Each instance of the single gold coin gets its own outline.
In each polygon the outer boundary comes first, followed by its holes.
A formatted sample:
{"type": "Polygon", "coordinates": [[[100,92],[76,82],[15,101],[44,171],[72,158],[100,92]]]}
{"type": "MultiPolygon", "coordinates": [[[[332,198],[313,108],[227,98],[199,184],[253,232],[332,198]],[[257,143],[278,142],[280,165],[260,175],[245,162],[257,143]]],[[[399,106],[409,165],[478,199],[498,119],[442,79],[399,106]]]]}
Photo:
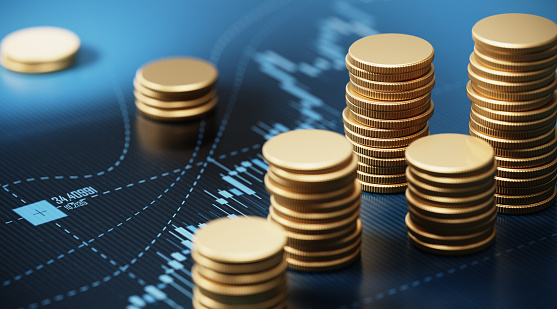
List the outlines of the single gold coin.
{"type": "Polygon", "coordinates": [[[348,140],[352,145],[355,154],[357,155],[360,162],[370,165],[382,166],[383,167],[391,165],[394,166],[406,165],[405,160],[405,153],[406,147],[392,148],[378,148],[362,145],[349,139],[348,140]],[[374,162],[375,159],[381,160],[377,163],[368,163],[363,161],[374,162]],[[364,158],[361,156],[370,157],[370,159],[364,158]],[[385,164],[380,163],[385,161],[385,164]]]}
{"type": "Polygon", "coordinates": [[[312,213],[326,213],[333,212],[348,208],[355,203],[359,203],[361,194],[361,190],[359,185],[352,185],[353,189],[337,199],[326,202],[307,203],[293,203],[292,200],[288,200],[282,199],[279,195],[271,194],[270,201],[271,205],[277,205],[282,208],[287,208],[295,212],[312,213]]]}
{"type": "Polygon", "coordinates": [[[545,175],[551,172],[556,170],[557,166],[557,158],[554,159],[547,163],[542,165],[533,167],[525,168],[510,168],[498,167],[496,176],[500,177],[507,178],[533,178],[545,175]]]}
{"type": "Polygon", "coordinates": [[[413,79],[397,82],[388,82],[376,81],[363,78],[355,75],[349,72],[350,81],[355,84],[372,90],[388,92],[395,92],[408,91],[425,86],[433,80],[434,76],[434,68],[431,64],[431,69],[424,75],[420,77],[413,79]]]}
{"type": "MultiPolygon", "coordinates": [[[[287,293],[287,287],[285,279],[284,283],[277,286],[267,291],[261,293],[245,295],[228,295],[214,292],[203,288],[199,286],[194,286],[194,288],[199,290],[204,296],[216,302],[228,305],[249,305],[253,304],[264,303],[273,299],[284,293],[287,293]]],[[[225,307],[225,309],[228,309],[232,307],[225,307]]],[[[254,307],[249,309],[255,309],[254,307]]],[[[263,307],[267,309],[269,308],[263,307]]]]}
{"type": "Polygon", "coordinates": [[[396,119],[407,118],[415,116],[423,113],[430,108],[431,100],[417,107],[410,109],[397,111],[393,111],[385,112],[372,110],[359,107],[353,104],[349,101],[347,101],[347,106],[353,113],[361,115],[366,117],[384,119],[396,119]]]}
{"type": "Polygon", "coordinates": [[[347,55],[345,58],[345,63],[346,67],[350,73],[358,77],[363,78],[369,80],[383,82],[398,82],[412,80],[421,77],[430,71],[432,65],[425,67],[421,69],[399,74],[387,74],[373,73],[363,69],[357,67],[350,62],[347,55]]]}
{"type": "Polygon", "coordinates": [[[516,13],[489,16],[479,21],[473,26],[472,33],[472,37],[476,44],[495,51],[507,52],[520,54],[538,52],[552,47],[557,44],[557,25],[552,21],[543,17],[535,15],[516,13]]]}
{"type": "Polygon", "coordinates": [[[476,45],[473,53],[475,61],[480,64],[478,67],[488,68],[503,74],[509,73],[510,75],[517,74],[531,76],[542,75],[544,76],[555,70],[555,65],[557,62],[557,54],[554,49],[553,55],[547,57],[536,61],[511,61],[503,60],[491,57],[481,52],[476,45]]]}
{"type": "Polygon", "coordinates": [[[345,134],[348,139],[362,145],[379,148],[396,148],[403,147],[407,146],[414,141],[422,137],[429,135],[429,127],[427,123],[424,128],[418,132],[411,135],[401,137],[391,138],[375,138],[369,137],[355,133],[350,130],[345,126],[344,129],[345,134]]]}
{"type": "Polygon", "coordinates": [[[197,118],[202,116],[212,111],[217,105],[218,100],[215,96],[212,100],[205,104],[190,108],[184,109],[164,109],[156,108],[146,104],[139,100],[135,100],[135,104],[138,110],[144,115],[149,118],[162,121],[166,121],[173,122],[189,120],[197,118]]]}
{"type": "Polygon", "coordinates": [[[273,289],[284,284],[286,277],[284,274],[265,282],[253,284],[234,285],[230,284],[225,284],[214,281],[200,274],[197,268],[197,265],[194,265],[191,272],[192,278],[195,284],[200,288],[214,293],[232,296],[244,296],[262,293],[273,289]]]}
{"type": "Polygon", "coordinates": [[[465,176],[461,176],[455,177],[449,174],[445,175],[432,175],[429,173],[420,171],[409,166],[407,172],[411,172],[413,177],[422,182],[435,186],[442,188],[461,188],[474,187],[482,184],[490,179],[493,179],[495,175],[497,166],[494,161],[491,166],[487,169],[471,175],[465,176]]]}
{"type": "Polygon", "coordinates": [[[555,128],[554,122],[547,125],[547,126],[531,130],[525,131],[508,131],[504,130],[496,129],[479,124],[475,119],[471,117],[469,123],[469,127],[472,128],[478,132],[488,136],[512,140],[519,140],[530,139],[538,137],[547,133],[551,131],[555,128]]]}
{"type": "Polygon", "coordinates": [[[555,80],[555,70],[550,74],[539,79],[534,80],[525,82],[507,82],[503,81],[495,80],[481,76],[474,71],[471,67],[471,65],[468,65],[468,75],[473,84],[477,85],[485,89],[488,89],[494,91],[515,93],[520,92],[527,92],[542,88],[542,87],[546,86],[555,80]]]}
{"type": "MultiPolygon", "coordinates": [[[[333,180],[320,182],[317,181],[313,182],[309,182],[293,181],[289,179],[282,177],[278,175],[269,169],[267,175],[271,181],[288,190],[295,193],[304,194],[314,194],[325,193],[339,188],[343,188],[353,183],[356,176],[356,168],[349,174],[345,175],[345,177],[333,180]]],[[[357,160],[355,159],[355,164],[357,167],[357,160]]]]}
{"type": "Polygon", "coordinates": [[[480,132],[469,126],[469,132],[471,136],[479,138],[485,141],[491,145],[494,149],[495,155],[502,156],[512,156],[511,153],[515,153],[515,150],[532,149],[532,148],[537,149],[537,147],[544,145],[550,141],[555,137],[555,128],[552,128],[550,132],[544,134],[533,138],[523,139],[513,139],[499,138],[487,135],[480,132]]]}
{"type": "Polygon", "coordinates": [[[357,67],[370,72],[382,74],[399,74],[419,70],[430,65],[434,57],[434,50],[430,43],[418,37],[404,34],[390,33],[372,35],[359,39],[350,46],[347,57],[348,61],[357,67]]]}
{"type": "Polygon", "coordinates": [[[368,174],[385,175],[404,174],[406,171],[406,166],[401,166],[383,167],[370,165],[360,162],[358,164],[358,171],[364,173],[368,174]]]}
{"type": "Polygon", "coordinates": [[[215,282],[224,284],[237,285],[247,285],[265,282],[274,279],[281,275],[284,275],[287,267],[287,264],[285,258],[281,263],[274,267],[270,269],[264,271],[251,273],[247,274],[232,274],[222,273],[214,270],[210,268],[205,267],[199,264],[195,264],[194,266],[199,274],[208,279],[215,282]]]}
{"type": "MultiPolygon", "coordinates": [[[[463,207],[475,205],[480,204],[492,198],[496,188],[494,184],[486,190],[478,194],[459,197],[455,197],[437,196],[423,193],[419,191],[413,183],[409,182],[408,185],[408,189],[412,194],[420,199],[432,204],[438,204],[456,207],[463,207]]],[[[485,180],[491,182],[491,180],[485,180]]]]}
{"type": "Polygon", "coordinates": [[[404,157],[398,158],[384,158],[372,157],[360,154],[356,154],[360,163],[383,168],[406,168],[407,166],[406,161],[404,157]]]}
{"type": "Polygon", "coordinates": [[[538,99],[521,101],[508,101],[492,99],[486,97],[476,91],[472,86],[471,82],[469,81],[466,86],[467,94],[468,98],[476,105],[494,110],[510,112],[526,111],[535,109],[546,104],[550,101],[555,97],[555,93],[550,93],[546,96],[542,97],[538,99]]]}
{"type": "Polygon", "coordinates": [[[455,176],[463,176],[473,174],[492,167],[494,153],[493,148],[487,143],[480,139],[465,135],[459,134],[437,134],[421,138],[415,141],[409,145],[406,151],[406,159],[409,165],[420,171],[434,175],[441,175],[445,176],[448,174],[455,176]]]}
{"type": "Polygon", "coordinates": [[[416,210],[409,203],[409,215],[415,222],[427,230],[444,236],[446,231],[448,236],[454,231],[458,231],[458,234],[471,228],[470,233],[479,226],[490,223],[495,223],[496,212],[495,200],[492,196],[489,200],[491,203],[491,207],[486,211],[473,216],[461,218],[441,218],[428,216],[416,210]]]}
{"type": "Polygon", "coordinates": [[[503,187],[499,186],[496,190],[496,194],[505,195],[530,195],[545,191],[555,186],[557,179],[557,173],[553,178],[539,185],[522,187],[503,187]]]}
{"type": "Polygon", "coordinates": [[[353,90],[361,95],[365,96],[369,98],[377,100],[390,101],[396,101],[409,100],[417,98],[422,96],[431,91],[435,85],[435,75],[427,84],[421,87],[412,89],[410,90],[394,92],[385,92],[377,90],[372,89],[358,85],[351,81],[351,86],[353,90]]]}
{"type": "Polygon", "coordinates": [[[160,92],[171,93],[184,93],[202,91],[213,86],[217,82],[218,73],[213,64],[203,59],[187,57],[175,57],[156,60],[145,65],[138,70],[135,77],[138,83],[149,89],[160,92]]]}
{"type": "Polygon", "coordinates": [[[387,112],[396,112],[416,108],[422,105],[431,100],[431,94],[432,93],[428,92],[421,96],[413,99],[406,100],[392,101],[388,101],[376,100],[362,95],[355,91],[353,87],[351,82],[348,82],[346,86],[346,102],[352,104],[361,108],[378,111],[387,112]]]}
{"type": "Polygon", "coordinates": [[[362,238],[360,234],[358,237],[354,239],[349,243],[345,244],[345,246],[337,249],[326,250],[322,251],[306,251],[293,248],[287,246],[285,249],[287,260],[290,258],[301,261],[314,262],[323,262],[327,261],[336,260],[348,256],[361,249],[361,242],[362,238]]]}
{"type": "Polygon", "coordinates": [[[286,217],[281,217],[279,213],[277,213],[273,207],[269,207],[269,215],[274,222],[276,222],[286,230],[297,233],[308,234],[328,234],[340,230],[344,230],[348,227],[353,225],[359,217],[359,207],[355,207],[350,215],[336,221],[328,222],[314,222],[308,223],[291,221],[286,217]]]}
{"type": "Polygon", "coordinates": [[[360,184],[363,191],[371,193],[384,194],[394,194],[401,193],[405,192],[405,191],[407,187],[407,183],[384,184],[373,183],[369,183],[364,181],[358,180],[360,184]]]}
{"type": "Polygon", "coordinates": [[[515,188],[521,188],[539,186],[551,181],[557,174],[557,170],[553,170],[543,175],[537,177],[529,178],[508,178],[496,176],[495,179],[498,187],[515,188]]]}
{"type": "Polygon", "coordinates": [[[553,193],[555,189],[553,188],[546,189],[548,190],[526,195],[509,195],[495,194],[495,199],[497,204],[508,205],[518,205],[533,204],[548,199],[553,193]]]}
{"type": "Polygon", "coordinates": [[[526,71],[522,70],[516,71],[507,71],[500,68],[494,68],[490,65],[482,62],[480,57],[473,52],[470,57],[469,67],[472,72],[484,78],[503,82],[518,83],[531,82],[545,78],[555,73],[555,71],[557,60],[557,54],[554,62],[550,64],[550,65],[539,69],[526,71]]]}
{"type": "Polygon", "coordinates": [[[495,156],[510,158],[527,158],[539,156],[546,154],[552,151],[557,145],[557,138],[554,134],[547,143],[537,146],[529,148],[522,148],[518,147],[506,149],[504,148],[494,148],[495,156]]]}
{"type": "MultiPolygon", "coordinates": [[[[293,247],[306,246],[309,244],[327,242],[333,242],[344,238],[354,233],[357,228],[359,219],[358,219],[351,224],[343,228],[327,233],[314,234],[310,234],[305,232],[297,232],[285,229],[285,234],[287,237],[287,246],[293,247]]],[[[269,214],[266,218],[270,221],[278,224],[269,214]]]]}
{"type": "Polygon", "coordinates": [[[341,268],[345,267],[351,264],[357,260],[360,256],[361,247],[358,247],[358,249],[349,255],[336,260],[326,261],[304,261],[295,259],[290,257],[288,259],[287,257],[288,267],[293,270],[309,272],[321,272],[337,270],[341,268]]]}
{"type": "Polygon", "coordinates": [[[533,167],[545,164],[553,160],[557,155],[557,148],[553,148],[550,152],[538,156],[523,158],[511,158],[496,156],[495,157],[498,167],[503,168],[526,168],[533,167]]]}
{"type": "Polygon", "coordinates": [[[418,125],[400,129],[384,129],[372,127],[358,122],[350,116],[350,110],[348,106],[342,112],[344,126],[351,131],[361,135],[366,136],[372,138],[395,138],[402,137],[414,134],[422,130],[426,125],[427,127],[427,122],[418,125]]]}
{"type": "MultiPolygon", "coordinates": [[[[207,292],[197,287],[193,287],[193,303],[194,307],[201,305],[203,309],[207,308],[218,309],[278,309],[286,307],[284,303],[287,296],[287,290],[283,289],[279,293],[269,294],[269,296],[258,302],[250,302],[250,297],[239,297],[230,303],[226,303],[213,299],[211,293],[204,294],[207,292]]],[[[222,298],[232,298],[232,296],[222,298]]]]}
{"type": "Polygon", "coordinates": [[[556,192],[554,187],[553,192],[550,197],[542,201],[530,204],[522,205],[515,205],[497,204],[497,208],[499,213],[503,214],[514,215],[521,215],[534,213],[545,209],[549,207],[555,203],[556,197],[556,192]]]}
{"type": "Polygon", "coordinates": [[[557,110],[557,104],[556,95],[554,94],[552,98],[548,103],[537,108],[532,110],[522,111],[518,112],[516,111],[512,111],[496,110],[476,104],[473,102],[471,106],[474,111],[478,114],[487,118],[495,120],[513,122],[535,121],[549,116],[557,110]]]}
{"type": "Polygon", "coordinates": [[[512,62],[533,62],[546,59],[552,57],[557,54],[557,45],[547,49],[538,52],[532,53],[522,53],[504,52],[487,49],[479,45],[475,45],[474,50],[482,54],[495,59],[512,62]]]}
{"type": "Polygon", "coordinates": [[[351,215],[359,209],[360,203],[359,198],[357,201],[345,208],[333,211],[327,212],[320,211],[316,212],[299,212],[271,201],[271,207],[273,208],[273,212],[277,213],[277,215],[288,220],[296,222],[307,223],[323,223],[341,220],[351,215]]]}
{"type": "Polygon", "coordinates": [[[133,82],[134,90],[150,98],[163,101],[188,101],[197,100],[207,95],[215,89],[215,85],[210,86],[206,88],[197,91],[185,92],[165,92],[153,90],[144,86],[137,81],[137,78],[134,78],[133,82]]]}
{"type": "Polygon", "coordinates": [[[407,181],[411,183],[415,189],[424,194],[437,196],[444,197],[461,197],[479,194],[482,192],[484,192],[493,186],[494,182],[494,178],[493,177],[485,179],[483,183],[477,185],[471,186],[451,188],[437,186],[426,183],[421,181],[413,175],[413,168],[408,168],[406,173],[406,177],[407,181]]]}
{"type": "Polygon", "coordinates": [[[72,65],[74,61],[73,57],[60,61],[55,62],[39,63],[35,63],[29,64],[21,62],[15,61],[7,57],[2,56],[0,59],[0,64],[5,68],[12,71],[23,73],[33,74],[44,73],[52,72],[62,70],[72,65]]]}
{"type": "Polygon", "coordinates": [[[471,109],[470,118],[479,124],[493,129],[505,131],[527,131],[542,128],[555,123],[555,120],[557,116],[557,108],[553,108],[545,117],[539,119],[524,121],[507,121],[497,120],[484,116],[479,113],[474,109],[471,109]]]}
{"type": "Polygon", "coordinates": [[[340,199],[353,191],[354,184],[351,183],[347,186],[324,192],[310,193],[302,193],[293,191],[278,184],[270,178],[267,173],[264,178],[264,183],[268,192],[274,196],[282,204],[287,204],[294,203],[299,204],[306,203],[310,204],[327,202],[340,199]]]}
{"type": "Polygon", "coordinates": [[[263,145],[262,152],[265,159],[271,164],[286,170],[307,172],[325,170],[344,164],[352,159],[352,150],[350,145],[342,135],[331,131],[313,129],[311,130],[299,130],[291,131],[279,134],[269,140],[263,145]]]}
{"type": "Polygon", "coordinates": [[[506,101],[530,101],[539,100],[552,94],[557,88],[557,79],[553,79],[553,81],[544,87],[527,91],[519,92],[515,92],[499,91],[484,87],[478,84],[471,80],[471,85],[474,89],[478,93],[491,99],[501,100],[506,101]]]}
{"type": "Polygon", "coordinates": [[[349,111],[351,117],[357,121],[372,127],[380,128],[385,129],[400,129],[423,124],[431,118],[433,114],[434,110],[434,104],[432,100],[430,107],[423,113],[412,117],[399,119],[385,119],[373,118],[360,115],[353,112],[349,111]]]}
{"type": "Polygon", "coordinates": [[[222,218],[211,221],[201,228],[195,233],[194,248],[202,255],[215,261],[230,263],[248,263],[264,260],[282,251],[286,241],[283,231],[279,226],[269,223],[265,219],[257,217],[236,218],[238,219],[222,218]]]}
{"type": "Polygon", "coordinates": [[[404,173],[402,174],[382,175],[384,174],[370,174],[358,171],[357,178],[362,182],[366,183],[387,185],[394,184],[406,183],[406,176],[404,173]]]}
{"type": "Polygon", "coordinates": [[[293,242],[292,244],[288,244],[285,248],[287,247],[305,252],[315,252],[335,250],[345,248],[347,244],[351,244],[355,242],[358,238],[361,238],[362,229],[362,225],[360,219],[358,219],[355,224],[355,228],[351,228],[351,232],[345,235],[340,238],[321,240],[301,241],[293,242]]]}
{"type": "Polygon", "coordinates": [[[164,109],[186,109],[196,107],[205,104],[209,103],[216,95],[216,90],[213,88],[206,94],[198,98],[190,100],[180,101],[167,101],[154,98],[145,95],[138,90],[134,90],[134,95],[137,100],[145,104],[155,108],[164,109]]]}
{"type": "Polygon", "coordinates": [[[489,199],[482,203],[475,205],[463,207],[454,207],[446,205],[431,203],[421,199],[408,190],[406,190],[406,197],[409,207],[411,207],[417,212],[431,218],[448,219],[456,219],[473,217],[483,213],[489,212],[494,206],[494,200],[489,199]]]}
{"type": "Polygon", "coordinates": [[[2,59],[8,59],[13,62],[25,65],[37,65],[51,63],[59,63],[72,64],[67,60],[74,57],[80,48],[80,38],[73,32],[64,28],[54,27],[29,27],[13,32],[6,36],[0,43],[0,54],[2,59]]]}
{"type": "Polygon", "coordinates": [[[196,263],[205,267],[222,273],[231,274],[242,274],[255,273],[268,270],[280,264],[284,258],[284,252],[281,251],[273,256],[261,261],[249,263],[230,263],[220,262],[216,261],[204,256],[195,249],[191,251],[191,255],[193,259],[196,263]]]}

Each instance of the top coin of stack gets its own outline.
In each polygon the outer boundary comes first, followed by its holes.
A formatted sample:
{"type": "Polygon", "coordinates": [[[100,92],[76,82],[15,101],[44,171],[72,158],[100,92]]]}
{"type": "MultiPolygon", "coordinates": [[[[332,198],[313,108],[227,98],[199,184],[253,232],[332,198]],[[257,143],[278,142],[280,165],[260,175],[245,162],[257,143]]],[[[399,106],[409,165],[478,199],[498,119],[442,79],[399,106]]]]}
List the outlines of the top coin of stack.
{"type": "Polygon", "coordinates": [[[6,68],[13,71],[25,73],[43,73],[61,70],[70,66],[74,61],[76,55],[80,47],[80,39],[76,34],[66,29],[55,27],[32,27],[19,30],[12,33],[5,37],[0,44],[0,63],[6,68]]]}
{"type": "Polygon", "coordinates": [[[194,246],[191,253],[195,263],[191,271],[193,280],[196,286],[193,290],[193,308],[285,308],[287,291],[286,262],[284,256],[284,247],[286,239],[280,226],[258,217],[248,217],[246,218],[222,218],[209,222],[195,233],[194,246]]]}
{"type": "Polygon", "coordinates": [[[361,189],[356,180],[357,162],[350,145],[343,136],[337,133],[323,130],[298,130],[279,134],[265,143],[262,149],[263,156],[270,164],[265,179],[266,188],[271,195],[269,220],[279,223],[286,230],[287,240],[285,250],[289,268],[304,271],[326,271],[340,268],[358,259],[361,245],[361,223],[359,219],[359,210],[361,189]]]}
{"type": "Polygon", "coordinates": [[[394,193],[403,192],[406,187],[405,171],[406,165],[404,158],[406,146],[415,140],[429,134],[428,120],[433,115],[433,103],[431,99],[431,92],[435,83],[434,68],[432,64],[434,56],[434,49],[426,40],[410,35],[389,33],[374,35],[362,38],[352,44],[346,56],[346,66],[349,72],[350,80],[346,87],[346,101],[347,107],[343,112],[343,119],[346,136],[350,141],[359,160],[358,169],[358,179],[364,191],[376,193],[394,193]]]}
{"type": "Polygon", "coordinates": [[[472,33],[475,44],[474,51],[471,55],[468,70],[470,81],[467,86],[467,93],[472,102],[469,127],[470,134],[482,138],[494,147],[496,160],[498,164],[496,181],[497,185],[496,199],[498,212],[508,214],[526,214],[541,210],[553,204],[556,196],[555,186],[557,171],[557,138],[555,134],[555,127],[557,112],[555,68],[557,64],[557,24],[540,16],[525,14],[502,14],[484,18],[474,25],[472,33]]]}
{"type": "Polygon", "coordinates": [[[192,119],[203,115],[214,109],[217,104],[216,85],[218,74],[217,69],[210,63],[201,59],[185,57],[177,57],[158,60],[149,63],[137,70],[134,81],[134,92],[136,107],[147,117],[163,121],[180,121],[192,119]]]}
{"type": "Polygon", "coordinates": [[[409,165],[407,172],[408,187],[406,194],[409,211],[406,217],[406,224],[409,239],[417,248],[437,254],[456,255],[474,253],[487,247],[495,240],[495,223],[497,215],[494,196],[495,186],[494,176],[496,168],[493,149],[489,144],[478,138],[459,134],[438,134],[422,138],[410,144],[405,154],[409,165]]]}

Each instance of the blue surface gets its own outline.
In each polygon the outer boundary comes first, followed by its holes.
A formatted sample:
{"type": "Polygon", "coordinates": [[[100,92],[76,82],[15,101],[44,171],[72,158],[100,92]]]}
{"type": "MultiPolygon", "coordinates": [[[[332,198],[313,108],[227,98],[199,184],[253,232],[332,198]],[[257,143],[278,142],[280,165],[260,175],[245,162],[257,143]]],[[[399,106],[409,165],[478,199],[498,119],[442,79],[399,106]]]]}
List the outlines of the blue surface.
{"type": "Polygon", "coordinates": [[[64,212],[60,210],[45,200],[37,202],[31,204],[13,209],[13,211],[35,226],[56,220],[67,216],[64,212]]]}
{"type": "MultiPolygon", "coordinates": [[[[223,216],[268,215],[269,196],[261,180],[266,170],[260,153],[263,142],[277,133],[298,128],[321,128],[342,132],[341,112],[344,107],[344,88],[349,77],[343,61],[350,44],[362,36],[389,31],[413,34],[428,40],[435,48],[436,86],[432,93],[436,111],[430,122],[431,133],[455,132],[467,133],[470,103],[466,96],[467,66],[473,47],[471,27],[484,16],[509,12],[533,13],[557,21],[557,1],[282,1],[163,1],[3,1],[0,5],[0,38],[20,28],[41,25],[61,26],[75,31],[83,41],[76,65],[67,70],[43,75],[29,75],[0,70],[0,308],[60,307],[65,308],[191,308],[191,233],[206,221],[223,216]],[[163,124],[144,119],[134,108],[132,80],[136,70],[149,60],[174,55],[196,56],[210,60],[219,68],[219,107],[216,114],[199,123],[163,124]],[[35,226],[12,210],[44,200],[64,210],[68,217],[35,226]],[[56,204],[56,198],[80,190],[89,192],[79,204],[56,204]]],[[[557,206],[529,216],[498,216],[496,244],[479,253],[460,257],[444,257],[421,252],[408,243],[404,223],[407,207],[404,195],[367,194],[362,195],[363,249],[360,261],[342,270],[318,275],[289,271],[289,308],[526,308],[555,308],[557,301],[557,206]]]]}

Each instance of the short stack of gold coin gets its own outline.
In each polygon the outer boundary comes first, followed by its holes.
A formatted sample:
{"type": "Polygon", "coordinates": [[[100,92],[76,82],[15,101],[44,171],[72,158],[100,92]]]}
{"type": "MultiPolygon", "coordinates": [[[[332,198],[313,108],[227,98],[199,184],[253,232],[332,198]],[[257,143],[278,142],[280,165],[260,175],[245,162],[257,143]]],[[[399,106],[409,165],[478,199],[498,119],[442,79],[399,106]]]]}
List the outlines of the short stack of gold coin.
{"type": "Polygon", "coordinates": [[[263,156],[269,163],[269,168],[265,178],[265,184],[270,195],[269,220],[276,222],[286,230],[287,242],[285,249],[289,268],[302,271],[326,271],[338,269],[355,261],[359,256],[361,245],[361,232],[362,228],[359,215],[361,188],[356,180],[357,160],[348,141],[341,134],[323,130],[298,130],[279,134],[265,143],[262,149],[263,156]]]}
{"type": "Polygon", "coordinates": [[[408,187],[406,193],[409,211],[405,220],[410,242],[421,250],[444,255],[462,255],[480,251],[492,244],[495,238],[495,223],[497,216],[494,194],[496,188],[494,175],[496,171],[493,149],[488,143],[472,136],[457,134],[436,134],[419,139],[408,146],[406,156],[409,165],[407,171],[408,187]]]}
{"type": "Polygon", "coordinates": [[[502,14],[488,17],[481,20],[473,27],[472,32],[475,43],[474,51],[471,55],[468,70],[470,81],[467,86],[467,94],[472,102],[469,127],[470,134],[486,141],[494,147],[498,166],[496,179],[497,185],[496,197],[497,207],[500,213],[517,215],[530,213],[542,210],[553,204],[556,196],[555,189],[557,170],[557,140],[555,129],[557,111],[555,70],[557,63],[557,24],[542,17],[526,14],[502,14]]]}
{"type": "Polygon", "coordinates": [[[346,56],[346,66],[349,72],[350,80],[346,87],[346,107],[343,112],[343,119],[346,136],[353,145],[353,149],[359,159],[358,172],[358,179],[364,191],[375,193],[395,193],[404,192],[406,186],[404,153],[406,148],[412,141],[429,134],[428,120],[433,114],[434,107],[430,96],[435,83],[434,68],[432,63],[434,56],[434,49],[426,40],[410,35],[389,33],[374,35],[362,38],[352,44],[346,56]]]}
{"type": "Polygon", "coordinates": [[[287,284],[286,271],[287,267],[284,254],[285,236],[281,227],[262,218],[256,217],[222,218],[209,222],[195,233],[194,246],[191,253],[195,263],[191,272],[195,287],[193,291],[193,307],[197,309],[244,308],[263,309],[286,308],[287,284]]]}
{"type": "Polygon", "coordinates": [[[157,60],[149,63],[137,70],[133,84],[136,107],[141,113],[150,118],[162,121],[183,121],[199,117],[213,110],[217,104],[216,85],[218,74],[217,69],[210,63],[201,59],[186,57],[177,57],[157,60]]]}

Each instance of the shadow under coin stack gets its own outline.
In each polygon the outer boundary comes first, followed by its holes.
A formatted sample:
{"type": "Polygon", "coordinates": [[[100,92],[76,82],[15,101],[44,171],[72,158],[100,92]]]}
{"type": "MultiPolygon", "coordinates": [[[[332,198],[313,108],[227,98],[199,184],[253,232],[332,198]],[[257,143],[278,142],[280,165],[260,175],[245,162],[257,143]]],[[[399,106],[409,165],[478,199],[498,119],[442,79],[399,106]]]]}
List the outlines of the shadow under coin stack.
{"type": "Polygon", "coordinates": [[[195,286],[193,290],[193,307],[197,309],[214,308],[258,308],[262,309],[273,308],[286,308],[287,282],[286,272],[287,266],[284,256],[284,247],[286,240],[281,227],[260,217],[248,217],[246,218],[222,218],[209,222],[195,233],[194,246],[191,254],[195,262],[191,272],[195,286]]]}
{"type": "Polygon", "coordinates": [[[216,85],[218,74],[217,69],[210,63],[202,59],[182,57],[157,60],[147,64],[139,69],[136,73],[134,81],[134,92],[136,107],[141,113],[150,118],[163,121],[183,121],[197,118],[213,110],[217,104],[216,85]]]}
{"type": "Polygon", "coordinates": [[[467,94],[472,102],[469,127],[470,134],[486,141],[494,147],[496,160],[498,165],[496,179],[497,185],[496,198],[497,208],[500,213],[516,215],[531,213],[542,210],[553,204],[555,200],[555,187],[557,171],[557,140],[555,129],[557,111],[555,70],[557,63],[557,26],[554,22],[539,16],[525,14],[504,14],[487,17],[481,20],[474,26],[472,31],[475,47],[470,59],[468,70],[470,81],[467,86],[467,94]]]}
{"type": "Polygon", "coordinates": [[[289,268],[302,271],[326,271],[338,269],[358,260],[361,246],[361,232],[362,228],[359,215],[361,189],[356,180],[357,160],[352,151],[351,145],[341,134],[323,130],[298,130],[279,134],[265,143],[262,149],[263,156],[270,163],[265,179],[266,190],[271,194],[268,220],[276,222],[286,230],[287,242],[285,249],[289,268]]]}
{"type": "Polygon", "coordinates": [[[350,141],[359,160],[358,171],[358,179],[364,191],[375,193],[401,193],[406,189],[405,169],[406,165],[404,157],[406,148],[412,141],[429,134],[428,120],[433,114],[434,107],[430,96],[435,83],[434,68],[432,64],[434,56],[434,49],[428,42],[415,36],[391,33],[374,35],[362,38],[352,44],[346,56],[346,66],[349,72],[350,80],[346,87],[346,107],[343,112],[343,119],[346,136],[350,141]]]}
{"type": "Polygon", "coordinates": [[[494,177],[496,169],[493,148],[481,139],[462,134],[438,134],[422,138],[409,145],[406,152],[406,157],[409,166],[407,172],[408,187],[406,194],[409,211],[405,220],[410,242],[421,250],[444,255],[460,255],[473,253],[484,249],[491,245],[495,238],[495,225],[497,214],[494,195],[496,186],[494,177]]]}

